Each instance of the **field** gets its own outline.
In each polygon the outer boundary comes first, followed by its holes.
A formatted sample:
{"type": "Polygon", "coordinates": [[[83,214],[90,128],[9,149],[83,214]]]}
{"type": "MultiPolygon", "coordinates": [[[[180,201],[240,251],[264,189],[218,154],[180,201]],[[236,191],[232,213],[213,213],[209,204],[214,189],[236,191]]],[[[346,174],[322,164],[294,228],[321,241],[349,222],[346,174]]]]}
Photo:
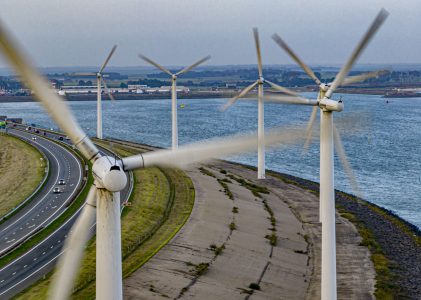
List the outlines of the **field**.
{"type": "Polygon", "coordinates": [[[0,144],[2,148],[0,152],[0,216],[4,215],[33,193],[43,178],[46,164],[43,160],[41,153],[36,149],[28,144],[14,137],[4,134],[0,134],[0,144]]]}

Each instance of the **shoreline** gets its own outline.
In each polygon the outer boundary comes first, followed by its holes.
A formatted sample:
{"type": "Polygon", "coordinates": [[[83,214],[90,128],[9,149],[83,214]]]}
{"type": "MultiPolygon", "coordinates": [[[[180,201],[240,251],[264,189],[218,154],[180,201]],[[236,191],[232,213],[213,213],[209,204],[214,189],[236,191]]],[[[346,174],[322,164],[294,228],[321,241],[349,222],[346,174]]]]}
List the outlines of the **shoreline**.
{"type": "MultiPolygon", "coordinates": [[[[181,100],[186,99],[199,99],[222,98],[231,98],[238,94],[241,90],[227,90],[225,91],[192,91],[188,94],[182,93],[178,93],[177,97],[181,100]]],[[[152,94],[114,93],[113,95],[116,100],[153,100],[166,99],[171,97],[169,93],[152,94]]],[[[392,91],[392,88],[340,88],[336,93],[351,94],[374,95],[381,95],[384,97],[387,93],[392,91]]],[[[34,102],[37,101],[31,96],[4,96],[0,96],[0,103],[34,102]]],[[[63,98],[69,101],[97,101],[97,95],[93,93],[91,94],[76,94],[68,95],[63,98]]],[[[318,92],[314,88],[304,87],[299,88],[289,88],[297,93],[303,92],[318,92]]],[[[251,93],[247,94],[247,98],[257,97],[257,93],[251,93]]],[[[109,95],[103,94],[103,100],[110,100],[109,95]]],[[[403,97],[398,95],[392,98],[398,99],[403,98],[412,98],[414,97],[403,97]]]]}

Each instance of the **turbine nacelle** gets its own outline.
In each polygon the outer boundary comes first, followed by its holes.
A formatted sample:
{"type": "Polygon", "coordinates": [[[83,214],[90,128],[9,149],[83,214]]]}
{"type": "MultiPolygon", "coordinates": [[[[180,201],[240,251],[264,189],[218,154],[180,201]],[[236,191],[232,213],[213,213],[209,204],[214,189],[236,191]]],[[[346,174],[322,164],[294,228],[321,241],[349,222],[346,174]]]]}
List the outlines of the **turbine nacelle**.
{"type": "Polygon", "coordinates": [[[342,101],[341,100],[337,101],[329,99],[325,97],[319,101],[319,106],[322,110],[327,111],[334,111],[339,112],[343,110],[344,106],[342,101]]]}
{"type": "Polygon", "coordinates": [[[329,89],[330,85],[330,84],[321,83],[319,86],[320,90],[324,92],[325,92],[329,89]]]}
{"type": "Polygon", "coordinates": [[[123,190],[127,183],[127,178],[123,170],[121,162],[117,160],[113,157],[107,156],[103,156],[94,162],[92,169],[93,174],[97,184],[97,188],[103,188],[109,191],[113,192],[117,192],[123,190]],[[114,160],[114,164],[112,163],[114,160]]]}
{"type": "Polygon", "coordinates": [[[174,74],[171,76],[173,81],[176,81],[177,80],[177,76],[178,75],[174,74]]]}
{"type": "Polygon", "coordinates": [[[260,84],[264,84],[265,82],[265,80],[261,75],[258,80],[259,85],[260,84]]]}

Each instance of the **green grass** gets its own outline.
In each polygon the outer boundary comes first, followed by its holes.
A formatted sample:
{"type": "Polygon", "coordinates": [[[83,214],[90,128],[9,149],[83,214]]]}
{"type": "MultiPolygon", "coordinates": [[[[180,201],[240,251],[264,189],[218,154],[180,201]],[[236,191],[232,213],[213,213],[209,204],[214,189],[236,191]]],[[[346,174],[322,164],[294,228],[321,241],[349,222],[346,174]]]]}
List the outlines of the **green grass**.
{"type": "Polygon", "coordinates": [[[248,189],[255,197],[262,198],[261,194],[269,194],[269,190],[266,187],[257,185],[251,182],[246,180],[247,179],[240,178],[232,174],[229,174],[228,177],[236,181],[242,186],[248,189]]]}
{"type": "Polygon", "coordinates": [[[266,235],[265,238],[269,240],[270,245],[275,246],[277,245],[277,236],[273,231],[270,235],[266,235]]]}
{"type": "MultiPolygon", "coordinates": [[[[0,156],[0,217],[10,212],[23,201],[29,197],[37,189],[44,178],[49,175],[44,172],[47,165],[45,158],[41,152],[28,142],[14,136],[0,132],[0,143],[1,147],[0,156]]],[[[7,217],[9,218],[18,211],[17,209],[7,217]]]]}
{"type": "Polygon", "coordinates": [[[202,174],[215,178],[217,177],[212,173],[212,172],[208,170],[203,167],[200,167],[199,169],[202,174]]]}
{"type": "Polygon", "coordinates": [[[337,209],[341,212],[341,216],[347,219],[355,225],[362,239],[360,245],[367,247],[370,251],[371,255],[371,259],[375,268],[376,276],[375,293],[376,299],[395,299],[395,295],[399,294],[399,288],[394,283],[394,276],[391,270],[392,264],[386,257],[383,252],[380,246],[376,241],[372,233],[362,222],[358,221],[355,215],[345,211],[340,207],[337,209]]]}
{"type": "Polygon", "coordinates": [[[218,182],[222,187],[224,191],[225,195],[227,195],[229,199],[234,200],[234,196],[229,188],[227,184],[224,180],[220,179],[217,179],[218,182]]]}
{"type": "MultiPolygon", "coordinates": [[[[142,170],[135,170],[134,175],[134,187],[132,195],[129,200],[131,206],[126,207],[122,216],[122,245],[123,267],[123,277],[129,276],[146,262],[171,240],[188,219],[194,204],[194,189],[191,180],[181,170],[171,169],[150,168],[142,170]]],[[[82,267],[75,286],[74,299],[95,299],[95,266],[96,244],[94,238],[88,245],[82,267]]],[[[22,294],[20,299],[42,299],[47,293],[49,279],[40,282],[22,294]]],[[[116,144],[113,149],[120,155],[125,156],[134,153],[133,148],[125,147],[116,144]]],[[[108,148],[108,143],[103,144],[108,148]]]]}
{"type": "Polygon", "coordinates": [[[210,249],[214,252],[215,256],[217,256],[221,254],[222,254],[222,253],[225,248],[225,244],[223,244],[220,246],[218,246],[214,244],[212,244],[211,246],[210,244],[210,249]]]}

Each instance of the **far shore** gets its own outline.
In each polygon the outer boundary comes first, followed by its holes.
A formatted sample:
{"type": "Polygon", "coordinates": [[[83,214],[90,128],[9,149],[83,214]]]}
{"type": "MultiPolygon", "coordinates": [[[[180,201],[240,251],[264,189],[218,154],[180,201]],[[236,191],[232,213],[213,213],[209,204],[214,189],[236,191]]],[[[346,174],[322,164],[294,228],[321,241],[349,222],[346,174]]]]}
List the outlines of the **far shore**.
{"type": "MultiPolygon", "coordinates": [[[[222,98],[229,98],[233,97],[239,93],[239,90],[220,90],[216,91],[191,91],[188,93],[178,93],[177,98],[180,99],[199,99],[222,98]]],[[[144,94],[124,93],[115,93],[113,95],[116,100],[153,100],[170,98],[170,94],[168,93],[144,94]]],[[[344,88],[336,90],[338,93],[355,94],[378,95],[384,95],[392,90],[392,88],[367,88],[344,88]]],[[[14,96],[4,95],[0,97],[0,103],[29,102],[37,101],[31,96],[14,96]]],[[[98,98],[96,94],[92,93],[93,94],[80,94],[66,95],[65,98],[68,101],[94,101],[98,98]]],[[[317,92],[317,89],[304,87],[299,88],[289,88],[292,90],[299,92],[317,92]]],[[[250,93],[247,97],[257,97],[257,93],[250,93]]],[[[103,96],[103,100],[111,100],[105,93],[103,96]]]]}

